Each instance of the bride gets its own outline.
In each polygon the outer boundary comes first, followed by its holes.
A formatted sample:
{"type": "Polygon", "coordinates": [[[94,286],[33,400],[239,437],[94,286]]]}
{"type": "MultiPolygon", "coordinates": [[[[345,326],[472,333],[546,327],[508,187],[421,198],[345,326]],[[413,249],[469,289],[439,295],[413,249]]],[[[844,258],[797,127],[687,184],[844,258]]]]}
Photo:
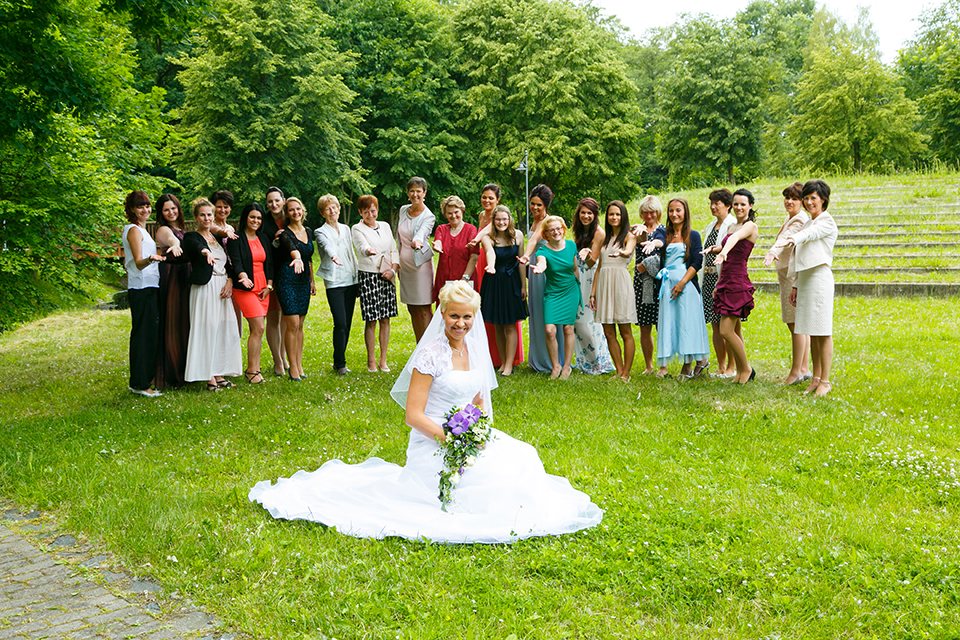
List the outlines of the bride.
{"type": "Polygon", "coordinates": [[[602,511],[564,478],[546,474],[535,448],[496,429],[475,464],[465,470],[446,510],[442,511],[439,496],[439,474],[443,469],[441,449],[444,416],[451,408],[473,402],[493,418],[490,391],[497,386],[484,331],[470,331],[476,322],[482,329],[479,295],[465,282],[450,282],[439,291],[439,309],[390,393],[406,411],[406,422],[411,428],[406,463],[403,467],[374,458],[353,466],[332,459],[313,472],[300,471],[271,485],[270,481],[259,482],[249,491],[249,500],[262,504],[274,518],[311,520],[337,529],[340,533],[363,538],[399,537],[449,543],[503,543],[529,537],[569,533],[594,526],[602,520],[602,511]]]}

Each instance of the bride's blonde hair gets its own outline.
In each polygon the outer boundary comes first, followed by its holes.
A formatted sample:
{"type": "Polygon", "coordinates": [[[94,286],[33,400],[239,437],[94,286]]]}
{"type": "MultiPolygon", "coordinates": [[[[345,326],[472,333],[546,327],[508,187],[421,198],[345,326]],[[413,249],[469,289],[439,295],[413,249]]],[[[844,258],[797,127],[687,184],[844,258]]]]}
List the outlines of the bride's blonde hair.
{"type": "Polygon", "coordinates": [[[442,287],[438,295],[439,305],[441,312],[445,311],[448,305],[452,302],[468,304],[472,306],[474,314],[480,308],[480,295],[465,281],[460,280],[449,282],[442,287]]]}

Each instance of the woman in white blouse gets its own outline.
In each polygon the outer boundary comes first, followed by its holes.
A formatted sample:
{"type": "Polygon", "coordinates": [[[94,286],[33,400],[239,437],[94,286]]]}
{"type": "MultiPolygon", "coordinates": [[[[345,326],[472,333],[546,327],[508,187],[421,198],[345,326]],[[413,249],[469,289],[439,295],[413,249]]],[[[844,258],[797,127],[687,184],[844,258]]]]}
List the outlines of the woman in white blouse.
{"type": "Polygon", "coordinates": [[[379,203],[374,195],[362,195],[356,205],[363,220],[352,227],[352,237],[357,256],[361,313],[365,325],[364,334],[367,357],[367,371],[372,372],[379,370],[389,372],[387,357],[390,329],[390,318],[398,316],[397,299],[395,281],[399,263],[399,253],[389,225],[377,220],[379,203]],[[379,362],[376,357],[377,331],[378,324],[380,353],[379,362]]]}
{"type": "Polygon", "coordinates": [[[792,360],[791,369],[782,384],[789,385],[799,384],[811,379],[809,368],[809,337],[795,332],[796,308],[790,301],[790,296],[796,283],[795,265],[793,261],[794,248],[786,245],[786,239],[799,232],[808,219],[802,208],[802,191],[803,185],[798,181],[783,189],[784,205],[787,215],[773,245],[764,258],[764,265],[768,267],[777,262],[776,271],[779,285],[781,305],[781,317],[791,334],[792,348],[792,360]]]}
{"type": "Polygon", "coordinates": [[[333,367],[338,375],[346,375],[350,371],[346,365],[346,351],[356,299],[359,291],[357,258],[354,253],[351,231],[347,226],[339,224],[340,204],[337,198],[329,193],[318,198],[318,208],[324,220],[324,224],[314,231],[320,257],[320,264],[316,275],[324,280],[325,289],[329,307],[334,320],[333,341],[333,367]]]}
{"type": "Polygon", "coordinates": [[[834,278],[831,270],[833,249],[838,237],[838,228],[832,216],[826,211],[830,197],[830,188],[823,180],[811,180],[804,184],[802,191],[803,205],[810,217],[799,232],[785,239],[787,244],[795,246],[794,258],[797,281],[791,293],[791,301],[797,308],[795,332],[810,336],[812,351],[813,377],[805,393],[814,393],[818,396],[826,395],[832,388],[829,378],[833,354],[832,325],[834,294],[834,278]]]}

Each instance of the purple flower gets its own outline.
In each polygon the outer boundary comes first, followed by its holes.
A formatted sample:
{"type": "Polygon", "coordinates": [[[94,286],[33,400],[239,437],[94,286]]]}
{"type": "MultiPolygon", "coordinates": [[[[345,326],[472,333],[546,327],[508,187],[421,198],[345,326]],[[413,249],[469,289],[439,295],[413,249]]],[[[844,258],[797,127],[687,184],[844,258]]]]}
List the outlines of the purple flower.
{"type": "Polygon", "coordinates": [[[461,435],[470,429],[471,426],[464,411],[460,411],[451,416],[448,422],[448,425],[453,435],[461,435]]]}
{"type": "Polygon", "coordinates": [[[474,424],[479,420],[481,416],[481,412],[479,408],[471,404],[467,404],[463,411],[467,416],[469,420],[469,424],[472,426],[474,424]]]}

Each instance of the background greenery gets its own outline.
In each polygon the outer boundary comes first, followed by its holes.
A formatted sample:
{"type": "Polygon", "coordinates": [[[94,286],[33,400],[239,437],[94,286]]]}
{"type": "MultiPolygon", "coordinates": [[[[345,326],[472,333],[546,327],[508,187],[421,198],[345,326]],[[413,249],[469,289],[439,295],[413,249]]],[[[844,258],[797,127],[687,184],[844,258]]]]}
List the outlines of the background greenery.
{"type": "Polygon", "coordinates": [[[504,201],[518,213],[524,209],[523,175],[514,169],[528,150],[531,184],[546,182],[558,195],[553,209],[566,214],[582,196],[627,201],[647,192],[742,183],[759,178],[955,167],[960,155],[960,0],[945,0],[927,10],[895,65],[882,65],[868,17],[847,25],[811,0],[755,0],[731,19],[685,15],[669,27],[631,36],[587,0],[382,0],[51,0],[39,3],[14,0],[0,4],[0,304],[0,330],[62,304],[58,297],[75,295],[91,270],[116,271],[114,257],[125,191],[178,192],[185,202],[218,188],[231,189],[242,204],[274,185],[302,198],[311,211],[318,196],[329,191],[351,203],[364,191],[379,195],[385,217],[397,212],[408,177],[421,174],[431,184],[427,204],[436,209],[441,198],[456,191],[469,202],[482,184],[494,180],[504,186],[504,201]]]}
{"type": "MultiPolygon", "coordinates": [[[[245,497],[254,482],[317,467],[334,456],[355,463],[374,455],[402,464],[408,435],[400,408],[387,397],[393,375],[357,373],[340,378],[329,369],[331,324],[321,296],[307,318],[306,381],[298,385],[277,378],[212,395],[197,385],[151,401],[126,391],[128,313],[86,312],[51,316],[0,336],[0,496],[53,512],[63,527],[86,535],[117,553],[135,575],[146,575],[202,605],[240,633],[262,638],[837,638],[951,638],[960,633],[957,417],[956,299],[837,299],[833,394],[817,401],[776,383],[788,368],[789,344],[774,295],[761,295],[744,332],[758,381],[741,389],[716,379],[688,383],[637,376],[627,386],[576,373],[568,382],[552,382],[522,366],[494,392],[499,428],[536,446],[548,471],[568,478],[606,511],[602,525],[579,534],[493,546],[444,546],[412,541],[352,539],[315,524],[276,521],[245,497]]],[[[414,343],[406,316],[394,321],[390,361],[396,371],[414,343]]],[[[351,342],[347,360],[362,370],[363,346],[358,333],[351,342]]]]}

